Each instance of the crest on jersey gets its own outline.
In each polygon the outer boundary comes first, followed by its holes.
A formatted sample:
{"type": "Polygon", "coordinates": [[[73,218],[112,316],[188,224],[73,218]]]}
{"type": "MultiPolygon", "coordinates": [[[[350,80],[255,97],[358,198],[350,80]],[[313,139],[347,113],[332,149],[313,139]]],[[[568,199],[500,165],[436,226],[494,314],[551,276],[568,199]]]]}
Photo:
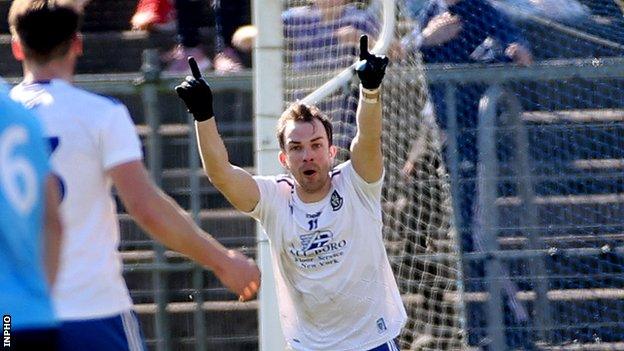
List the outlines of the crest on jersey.
{"type": "Polygon", "coordinates": [[[343,203],[343,199],[335,189],[331,196],[330,201],[333,211],[337,211],[338,210],[342,207],[343,203]]]}
{"type": "Polygon", "coordinates": [[[302,246],[302,250],[305,252],[317,249],[321,247],[330,242],[333,237],[333,233],[329,231],[320,231],[312,233],[301,235],[300,238],[302,246]]]}
{"type": "Polygon", "coordinates": [[[384,318],[380,318],[376,321],[377,331],[380,333],[384,333],[387,329],[387,327],[384,318]]]}

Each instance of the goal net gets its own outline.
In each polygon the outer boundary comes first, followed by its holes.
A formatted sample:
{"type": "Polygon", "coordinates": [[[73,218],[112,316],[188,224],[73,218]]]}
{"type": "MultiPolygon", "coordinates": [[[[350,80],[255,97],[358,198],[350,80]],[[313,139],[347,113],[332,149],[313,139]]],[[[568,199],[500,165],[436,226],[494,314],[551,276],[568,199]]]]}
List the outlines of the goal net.
{"type": "MultiPolygon", "coordinates": [[[[459,246],[452,223],[452,206],[448,171],[441,153],[440,131],[435,122],[419,57],[411,54],[396,60],[398,42],[393,39],[389,46],[391,62],[383,83],[383,148],[386,174],[383,195],[384,235],[386,246],[410,320],[399,337],[401,350],[440,350],[461,349],[463,344],[463,308],[460,297],[461,287],[459,246]]],[[[302,99],[350,66],[358,56],[360,34],[369,34],[371,48],[383,30],[383,4],[377,1],[287,1],[282,15],[285,45],[284,87],[286,104],[302,99]]],[[[338,161],[347,160],[349,146],[356,132],[355,114],[358,100],[358,79],[354,78],[342,83],[327,96],[315,102],[332,120],[334,125],[334,144],[339,147],[338,161]]],[[[392,38],[398,38],[407,28],[408,23],[399,21],[399,26],[392,26],[392,38]]],[[[397,18],[405,18],[400,8],[397,18]]]]}
{"type": "MultiPolygon", "coordinates": [[[[622,321],[624,257],[624,179],[621,171],[624,164],[624,99],[624,3],[619,0],[396,0],[393,33],[387,52],[391,62],[383,83],[383,147],[386,171],[383,199],[385,242],[410,320],[400,336],[401,350],[449,350],[484,347],[491,349],[621,349],[624,342],[624,325],[622,321]]],[[[378,39],[385,23],[382,0],[340,1],[287,1],[283,12],[285,61],[284,74],[285,101],[289,103],[305,97],[336,76],[357,59],[358,37],[363,33],[378,39]]],[[[315,102],[333,119],[335,144],[341,148],[340,160],[348,159],[348,147],[354,135],[358,80],[352,77],[315,102]]]]}

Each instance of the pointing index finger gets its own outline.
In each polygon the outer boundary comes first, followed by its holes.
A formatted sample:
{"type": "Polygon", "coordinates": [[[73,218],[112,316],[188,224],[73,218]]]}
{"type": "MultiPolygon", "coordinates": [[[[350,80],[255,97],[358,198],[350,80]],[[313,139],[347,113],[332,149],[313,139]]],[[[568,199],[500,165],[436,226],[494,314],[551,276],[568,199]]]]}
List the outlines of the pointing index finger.
{"type": "Polygon", "coordinates": [[[202,77],[201,73],[196,61],[193,56],[189,56],[188,59],[188,63],[190,67],[192,74],[194,78],[199,79],[202,77]]]}
{"type": "Polygon", "coordinates": [[[368,49],[368,36],[365,34],[360,37],[360,59],[363,60],[367,58],[370,55],[368,49]]]}

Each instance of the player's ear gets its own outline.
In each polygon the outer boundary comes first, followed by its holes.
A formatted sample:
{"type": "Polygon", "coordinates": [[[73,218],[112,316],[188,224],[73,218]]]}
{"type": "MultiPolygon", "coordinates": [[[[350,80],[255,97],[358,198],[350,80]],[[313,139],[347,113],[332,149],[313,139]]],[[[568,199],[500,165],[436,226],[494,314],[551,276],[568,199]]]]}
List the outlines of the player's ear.
{"type": "Polygon", "coordinates": [[[81,34],[77,33],[72,40],[71,45],[71,51],[78,56],[82,56],[83,54],[83,38],[81,34]]]}
{"type": "Polygon", "coordinates": [[[278,155],[278,159],[280,163],[282,166],[283,167],[288,170],[289,169],[286,160],[286,155],[284,151],[282,150],[281,149],[278,155]]]}
{"type": "Polygon", "coordinates": [[[19,61],[23,61],[25,57],[21,43],[17,37],[13,36],[11,40],[11,47],[14,58],[19,61]]]}
{"type": "Polygon", "coordinates": [[[335,158],[338,150],[336,146],[334,145],[330,145],[329,150],[330,156],[331,158],[335,158]]]}

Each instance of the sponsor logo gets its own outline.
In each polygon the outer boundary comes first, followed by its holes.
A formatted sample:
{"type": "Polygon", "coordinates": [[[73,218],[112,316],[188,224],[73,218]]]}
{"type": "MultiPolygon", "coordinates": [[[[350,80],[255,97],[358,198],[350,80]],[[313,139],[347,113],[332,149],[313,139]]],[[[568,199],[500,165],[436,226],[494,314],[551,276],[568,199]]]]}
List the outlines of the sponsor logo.
{"type": "Polygon", "coordinates": [[[377,329],[379,333],[384,333],[387,329],[387,327],[383,318],[379,318],[376,322],[377,329]]]}
{"type": "Polygon", "coordinates": [[[330,201],[333,211],[337,211],[338,210],[342,207],[343,203],[343,199],[335,189],[331,196],[330,201]]]}
{"type": "Polygon", "coordinates": [[[314,250],[322,247],[330,241],[333,237],[333,233],[329,231],[319,231],[309,234],[305,234],[300,236],[302,251],[306,252],[314,250]]]}
{"type": "Polygon", "coordinates": [[[322,213],[322,211],[318,211],[318,212],[310,214],[306,214],[306,218],[318,218],[322,213]]]}
{"type": "Polygon", "coordinates": [[[302,268],[309,269],[317,269],[326,266],[333,265],[339,263],[344,255],[344,249],[347,244],[346,240],[341,240],[337,242],[332,241],[335,235],[330,231],[318,231],[308,234],[304,234],[299,236],[301,243],[300,249],[295,248],[295,244],[289,251],[293,257],[293,261],[302,268]]]}

